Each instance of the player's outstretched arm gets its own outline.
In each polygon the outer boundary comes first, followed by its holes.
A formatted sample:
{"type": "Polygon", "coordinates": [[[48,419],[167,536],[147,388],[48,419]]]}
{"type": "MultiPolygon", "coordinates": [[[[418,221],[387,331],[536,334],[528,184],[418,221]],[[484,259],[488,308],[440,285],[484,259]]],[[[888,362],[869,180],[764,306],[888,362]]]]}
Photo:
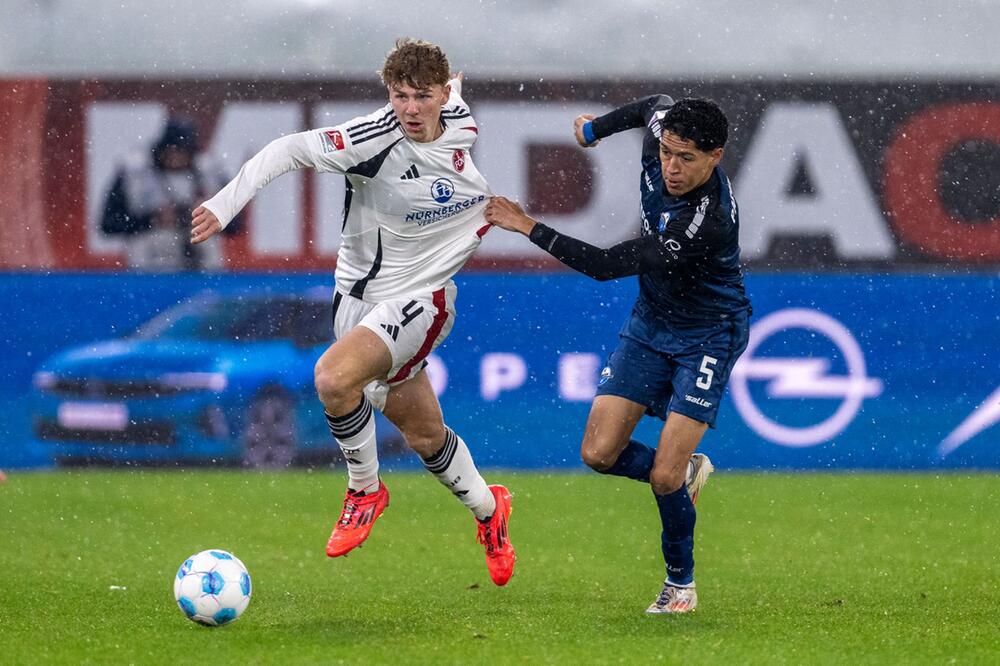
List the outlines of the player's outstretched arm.
{"type": "Polygon", "coordinates": [[[597,280],[604,281],[655,270],[661,270],[673,263],[682,261],[683,257],[664,237],[651,235],[627,241],[606,249],[597,247],[578,239],[560,233],[526,215],[517,203],[498,196],[492,198],[485,211],[486,220],[495,226],[526,235],[533,243],[569,267],[597,280]]]}
{"type": "Polygon", "coordinates": [[[533,228],[537,223],[525,213],[519,204],[501,196],[495,196],[490,199],[484,212],[485,219],[491,224],[497,227],[529,236],[533,228]]]}
{"type": "MultiPolygon", "coordinates": [[[[585,140],[581,145],[596,145],[597,141],[617,133],[631,129],[646,127],[656,110],[666,108],[673,104],[673,100],[665,95],[655,95],[636,100],[620,107],[606,114],[581,123],[577,140],[585,140]]],[[[586,117],[581,115],[577,120],[586,117]]]]}
{"type": "MultiPolygon", "coordinates": [[[[201,204],[192,214],[192,242],[201,242],[225,228],[259,190],[276,178],[290,171],[305,168],[318,168],[323,152],[309,140],[311,132],[302,132],[282,137],[271,142],[244,164],[234,178],[214,196],[201,204]],[[200,239],[195,241],[195,234],[200,239]]],[[[334,168],[327,166],[329,171],[334,168]]]]}

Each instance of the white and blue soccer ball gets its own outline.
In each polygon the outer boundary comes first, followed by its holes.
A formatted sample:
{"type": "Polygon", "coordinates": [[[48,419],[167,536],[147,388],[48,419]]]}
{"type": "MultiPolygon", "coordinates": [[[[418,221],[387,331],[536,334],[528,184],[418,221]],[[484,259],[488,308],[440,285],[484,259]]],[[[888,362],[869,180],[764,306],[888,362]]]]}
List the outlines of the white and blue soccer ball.
{"type": "Polygon", "coordinates": [[[186,559],[180,567],[174,579],[174,592],[177,603],[181,610],[190,620],[204,625],[219,626],[231,623],[240,617],[249,604],[252,592],[250,575],[242,562],[228,551],[213,549],[200,552],[186,559]]]}

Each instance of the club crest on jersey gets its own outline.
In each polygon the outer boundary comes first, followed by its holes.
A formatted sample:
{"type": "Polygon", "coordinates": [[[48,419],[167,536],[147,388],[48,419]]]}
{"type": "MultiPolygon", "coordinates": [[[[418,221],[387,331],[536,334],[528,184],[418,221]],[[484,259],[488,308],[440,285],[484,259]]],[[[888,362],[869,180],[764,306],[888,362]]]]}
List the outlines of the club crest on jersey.
{"type": "Polygon", "coordinates": [[[460,149],[456,149],[453,154],[452,158],[454,167],[456,171],[460,173],[464,170],[465,164],[465,158],[464,151],[460,149]]]}
{"type": "Polygon", "coordinates": [[[433,199],[438,203],[445,203],[449,201],[454,194],[454,186],[452,182],[445,178],[438,178],[431,184],[431,194],[433,199]]]}
{"type": "Polygon", "coordinates": [[[670,212],[668,211],[662,214],[659,221],[658,227],[658,231],[661,233],[665,232],[670,219],[670,212]]]}
{"type": "Polygon", "coordinates": [[[345,149],[345,145],[342,134],[339,130],[328,130],[330,131],[325,131],[321,134],[324,147],[324,152],[332,152],[345,149]]]}

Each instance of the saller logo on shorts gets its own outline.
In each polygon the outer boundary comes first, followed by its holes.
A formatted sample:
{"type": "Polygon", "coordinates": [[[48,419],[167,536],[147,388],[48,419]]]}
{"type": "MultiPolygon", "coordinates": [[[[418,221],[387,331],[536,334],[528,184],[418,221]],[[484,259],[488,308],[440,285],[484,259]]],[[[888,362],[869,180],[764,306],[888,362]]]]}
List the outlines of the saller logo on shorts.
{"type": "Polygon", "coordinates": [[[702,398],[689,395],[685,395],[684,398],[687,401],[695,404],[705,408],[708,408],[712,406],[712,403],[702,398]]]}

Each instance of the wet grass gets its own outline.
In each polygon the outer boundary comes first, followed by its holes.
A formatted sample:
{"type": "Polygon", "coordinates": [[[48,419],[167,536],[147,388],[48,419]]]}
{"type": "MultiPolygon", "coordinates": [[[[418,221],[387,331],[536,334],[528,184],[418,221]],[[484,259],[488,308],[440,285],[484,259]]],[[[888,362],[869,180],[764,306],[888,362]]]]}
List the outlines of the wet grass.
{"type": "Polygon", "coordinates": [[[14,475],[0,487],[0,572],[0,661],[6,664],[91,663],[293,664],[300,663],[947,663],[996,663],[1000,649],[1000,481],[996,475],[716,475],[700,499],[696,549],[700,607],[689,617],[647,617],[642,612],[659,590],[662,574],[656,513],[647,486],[591,474],[489,473],[515,492],[511,535],[520,552],[517,573],[507,588],[494,588],[485,571],[471,518],[436,482],[421,472],[389,475],[392,503],[365,547],[344,559],[328,560],[322,548],[339,508],[344,479],[330,472],[264,474],[204,471],[78,471],[14,475]],[[247,564],[254,581],[254,597],[245,616],[228,627],[209,629],[188,622],[173,603],[172,576],[185,556],[212,546],[231,550],[247,564]]]}

